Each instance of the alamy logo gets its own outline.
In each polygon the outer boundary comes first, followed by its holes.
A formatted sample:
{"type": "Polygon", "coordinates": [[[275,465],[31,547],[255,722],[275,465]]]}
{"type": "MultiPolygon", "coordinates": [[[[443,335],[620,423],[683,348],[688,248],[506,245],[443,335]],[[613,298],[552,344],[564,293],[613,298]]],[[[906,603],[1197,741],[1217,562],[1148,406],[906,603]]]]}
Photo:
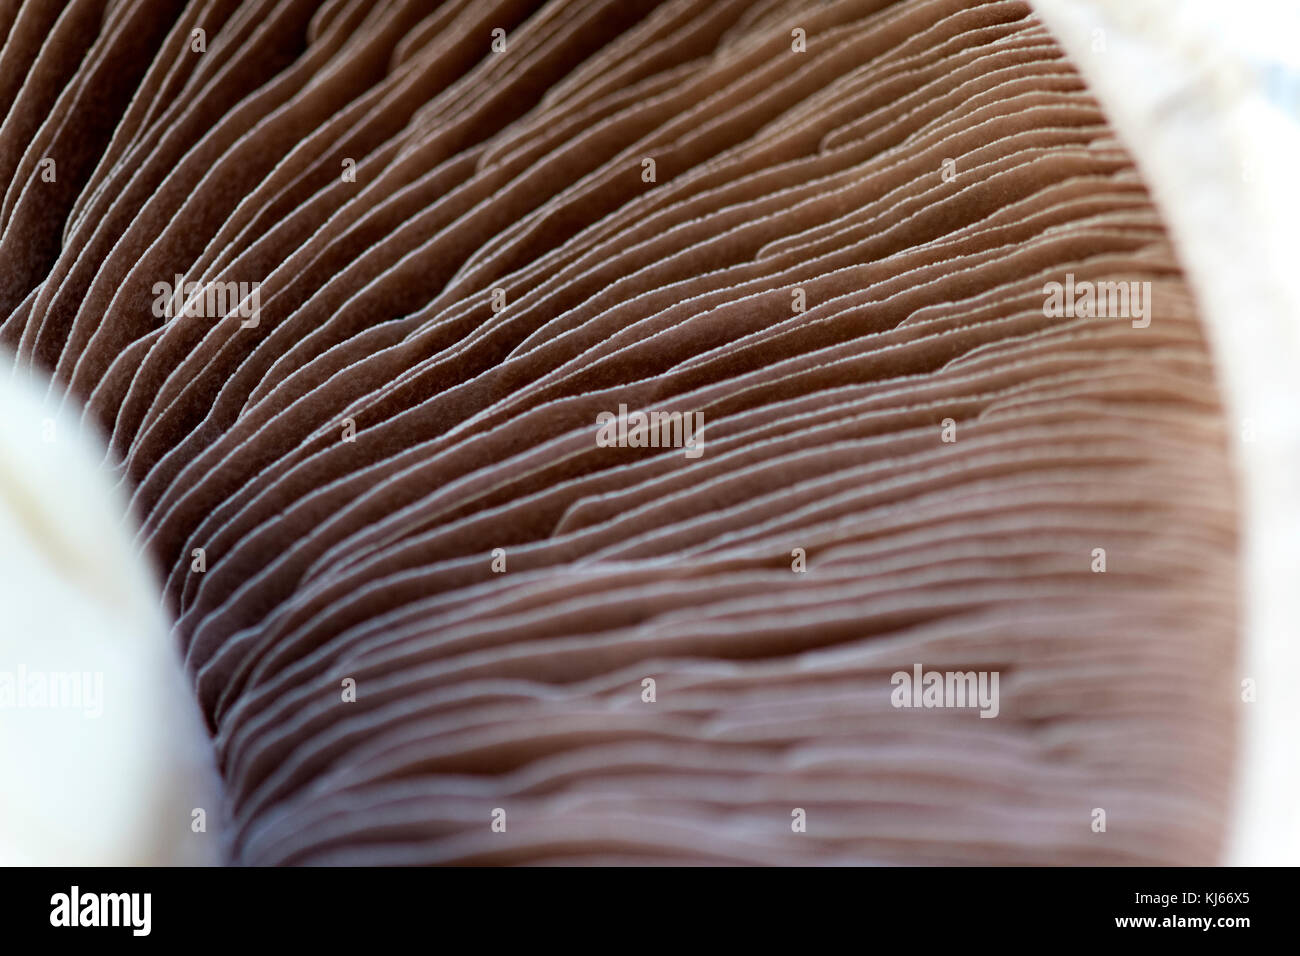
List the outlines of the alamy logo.
{"type": "Polygon", "coordinates": [[[617,414],[605,411],[596,415],[596,447],[624,447],[683,448],[686,459],[698,459],[704,452],[704,417],[702,412],[629,412],[627,404],[619,404],[617,414]]]}
{"type": "Polygon", "coordinates": [[[133,936],[148,936],[151,931],[151,893],[96,893],[81,894],[78,886],[73,885],[69,893],[58,893],[51,897],[50,925],[57,927],[131,927],[133,936]]]}
{"type": "Polygon", "coordinates": [[[999,672],[972,671],[960,672],[923,671],[922,663],[915,663],[912,672],[896,671],[891,678],[894,689],[891,694],[891,703],[896,708],[980,708],[980,718],[993,718],[999,714],[999,672]]]}
{"type": "Polygon", "coordinates": [[[0,709],[81,709],[88,718],[100,718],[103,712],[103,672],[50,672],[27,669],[25,665],[20,665],[16,672],[0,671],[0,709]]]}
{"type": "Polygon", "coordinates": [[[229,315],[235,315],[244,319],[241,328],[257,327],[260,319],[260,282],[185,282],[183,276],[176,274],[172,283],[164,281],[155,283],[152,288],[155,298],[152,308],[154,316],[160,318],[193,317],[219,318],[229,315]]]}
{"type": "Polygon", "coordinates": [[[1074,273],[1066,273],[1066,283],[1047,282],[1042,289],[1045,296],[1044,316],[1051,318],[1070,317],[1129,318],[1133,328],[1147,328],[1151,320],[1151,282],[1075,282],[1074,273]]]}

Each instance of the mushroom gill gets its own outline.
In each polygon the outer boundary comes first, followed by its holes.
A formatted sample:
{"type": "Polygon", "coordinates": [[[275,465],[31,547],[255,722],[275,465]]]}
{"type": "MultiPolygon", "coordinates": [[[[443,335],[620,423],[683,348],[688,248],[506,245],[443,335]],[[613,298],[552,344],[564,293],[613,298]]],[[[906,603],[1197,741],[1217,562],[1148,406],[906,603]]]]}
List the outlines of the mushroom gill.
{"type": "Polygon", "coordinates": [[[1199,311],[1168,233],[1130,154],[1061,47],[1023,0],[668,0],[446,0],[79,0],[25,2],[0,15],[0,338],[20,369],[40,369],[107,444],[104,466],[130,499],[139,552],[153,563],[223,782],[223,857],[244,864],[433,863],[1212,863],[1220,857],[1234,756],[1237,518],[1223,409],[1199,311]],[[996,675],[991,706],[930,706],[922,685],[926,673],[996,675]]]}

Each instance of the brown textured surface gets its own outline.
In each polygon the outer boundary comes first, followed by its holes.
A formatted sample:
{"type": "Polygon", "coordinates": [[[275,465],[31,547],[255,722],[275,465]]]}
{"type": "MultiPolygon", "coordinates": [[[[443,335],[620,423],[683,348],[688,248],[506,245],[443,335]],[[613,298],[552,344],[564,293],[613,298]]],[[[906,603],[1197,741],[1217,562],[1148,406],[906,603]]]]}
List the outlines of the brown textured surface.
{"type": "Polygon", "coordinates": [[[54,370],[110,436],[168,597],[229,794],[229,856],[239,862],[1212,862],[1219,850],[1232,754],[1236,523],[1218,399],[1198,317],[1157,213],[1094,100],[1024,2],[672,3],[205,3],[117,2],[23,5],[0,16],[1,176],[0,338],[25,361],[54,370]],[[932,669],[1001,671],[1001,715],[891,708],[889,675],[919,662],[932,669]],[[619,407],[703,412],[706,452],[595,447],[595,415],[619,407]],[[239,317],[156,320],[151,286],[174,276],[260,283],[260,325],[241,330],[239,317]],[[1043,285],[1065,276],[1153,283],[1153,320],[1045,318],[1043,285]],[[791,833],[791,807],[807,809],[808,833],[791,833]],[[509,31],[507,53],[489,51],[494,26],[509,31]],[[642,678],[657,679],[657,702],[641,703],[642,678]],[[509,812],[506,834],[488,828],[495,807],[509,812]],[[808,572],[791,572],[791,549],[807,550],[808,572]],[[190,572],[191,549],[206,549],[207,572],[190,572]],[[507,550],[508,573],[491,572],[492,549],[507,550]],[[340,681],[357,680],[357,702],[340,702],[340,681]],[[1107,549],[1107,574],[1089,571],[1096,547],[1107,549]],[[195,25],[208,32],[203,55],[188,46],[195,25]],[[1107,833],[1091,832],[1095,807],[1107,809],[1107,833]],[[793,288],[805,289],[808,311],[791,313],[793,288]],[[793,28],[807,31],[807,53],[791,51],[793,28]],[[939,441],[945,418],[957,421],[957,442],[939,441]]]}

